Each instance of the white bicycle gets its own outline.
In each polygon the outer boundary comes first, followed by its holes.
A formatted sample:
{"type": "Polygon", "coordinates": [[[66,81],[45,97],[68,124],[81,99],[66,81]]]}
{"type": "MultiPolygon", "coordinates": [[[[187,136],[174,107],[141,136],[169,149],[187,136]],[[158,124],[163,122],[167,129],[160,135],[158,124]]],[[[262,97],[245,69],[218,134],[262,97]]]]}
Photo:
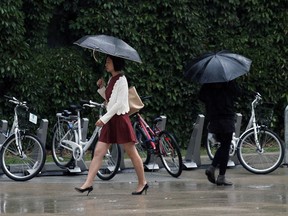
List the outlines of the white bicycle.
{"type": "MultiPolygon", "coordinates": [[[[72,105],[70,108],[72,112],[67,111],[57,114],[58,120],[54,127],[54,131],[52,145],[52,154],[54,161],[56,165],[62,168],[74,168],[76,163],[84,158],[84,154],[90,150],[92,159],[93,157],[94,150],[97,143],[98,137],[100,133],[101,127],[95,127],[92,135],[89,139],[84,141],[82,140],[81,111],[83,108],[88,107],[92,108],[99,107],[99,116],[102,116],[103,109],[105,108],[104,104],[97,103],[90,100],[91,101],[81,101],[82,106],[72,105]],[[72,115],[76,112],[76,114],[72,115]]],[[[102,165],[97,174],[98,177],[103,180],[109,180],[113,178],[119,170],[121,159],[121,149],[118,143],[111,145],[103,159],[102,165]]]]}
{"type": "MultiPolygon", "coordinates": [[[[235,133],[231,143],[229,155],[231,157],[237,154],[237,157],[241,165],[247,170],[253,173],[258,174],[267,174],[273,171],[278,168],[281,164],[283,160],[285,152],[284,146],[279,136],[268,128],[267,124],[257,121],[257,117],[255,113],[255,109],[262,99],[261,95],[258,93],[256,93],[255,98],[251,104],[251,115],[245,131],[241,134],[239,138],[235,137],[235,133]]],[[[206,145],[207,152],[210,159],[212,160],[217,150],[220,146],[220,144],[216,139],[214,134],[208,133],[206,145]]],[[[269,119],[269,116],[265,116],[265,118],[269,119]]]]}
{"type": "MultiPolygon", "coordinates": [[[[15,104],[14,113],[14,118],[12,126],[10,131],[1,131],[2,135],[6,138],[3,144],[0,144],[1,151],[0,153],[1,163],[1,167],[4,173],[10,178],[16,181],[25,181],[29,180],[38,175],[41,171],[45,163],[46,157],[46,152],[44,147],[40,140],[33,134],[29,133],[26,129],[19,126],[19,114],[22,110],[26,115],[28,108],[26,102],[20,101],[14,97],[5,96],[9,102],[15,104]]],[[[29,121],[26,118],[25,121],[29,121]]]]}

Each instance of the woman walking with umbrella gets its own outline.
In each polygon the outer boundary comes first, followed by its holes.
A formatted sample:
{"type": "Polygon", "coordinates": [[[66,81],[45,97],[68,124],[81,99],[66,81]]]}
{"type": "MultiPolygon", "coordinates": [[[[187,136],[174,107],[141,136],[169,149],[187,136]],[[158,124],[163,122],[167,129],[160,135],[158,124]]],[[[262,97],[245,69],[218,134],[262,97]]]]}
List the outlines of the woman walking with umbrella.
{"type": "Polygon", "coordinates": [[[144,192],[146,193],[149,187],[144,174],[144,169],[142,161],[135,146],[136,141],[136,137],[128,114],[129,110],[128,93],[128,85],[127,80],[122,71],[124,69],[125,63],[124,59],[126,59],[140,63],[142,62],[136,50],[121,39],[112,36],[104,35],[89,35],[81,38],[73,43],[85,48],[92,49],[94,54],[95,51],[107,54],[105,66],[106,71],[111,74],[111,76],[106,87],[105,87],[103,79],[100,79],[96,82],[99,88],[98,92],[105,100],[107,104],[107,112],[96,122],[96,126],[102,127],[99,139],[94,152],[94,156],[91,162],[87,178],[83,185],[75,188],[76,191],[82,193],[88,191],[87,196],[93,189],[93,181],[100,167],[101,167],[102,159],[112,143],[123,144],[124,150],[130,158],[135,169],[138,179],[138,186],[132,195],[140,195],[144,192]]]}
{"type": "Polygon", "coordinates": [[[123,144],[124,150],[130,158],[135,169],[138,179],[138,185],[135,191],[131,195],[141,195],[144,191],[146,194],[148,187],[149,187],[145,178],[142,161],[135,147],[136,137],[128,114],[129,110],[128,95],[128,84],[125,76],[121,71],[124,67],[125,64],[124,59],[118,57],[107,55],[105,67],[107,72],[111,73],[111,77],[106,88],[104,85],[104,81],[102,79],[98,80],[97,84],[99,88],[98,93],[107,101],[107,113],[100,118],[96,123],[96,126],[102,127],[99,139],[94,152],[94,156],[91,162],[87,178],[83,185],[80,187],[76,187],[75,190],[81,193],[86,192],[90,193],[93,189],[93,181],[100,167],[101,167],[102,159],[112,143],[123,144]]]}

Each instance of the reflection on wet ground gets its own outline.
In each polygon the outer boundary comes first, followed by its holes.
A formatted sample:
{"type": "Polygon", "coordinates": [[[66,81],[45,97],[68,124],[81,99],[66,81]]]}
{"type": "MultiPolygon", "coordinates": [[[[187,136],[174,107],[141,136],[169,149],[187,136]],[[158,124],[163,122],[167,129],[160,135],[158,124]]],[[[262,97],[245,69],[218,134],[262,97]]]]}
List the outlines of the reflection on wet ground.
{"type": "Polygon", "coordinates": [[[237,215],[252,216],[256,215],[269,216],[288,215],[288,168],[280,168],[268,175],[257,175],[249,173],[240,167],[227,170],[228,178],[234,182],[234,186],[228,187],[212,185],[207,181],[202,168],[183,171],[183,174],[177,179],[169,176],[165,170],[146,174],[150,186],[147,195],[137,196],[130,195],[136,186],[136,177],[134,171],[126,170],[118,174],[111,181],[103,181],[95,178],[94,189],[87,197],[86,194],[78,194],[73,188],[80,185],[87,176],[83,174],[71,176],[64,176],[59,174],[53,175],[46,175],[38,177],[26,182],[15,182],[9,179],[5,176],[0,176],[0,213],[8,215],[127,215],[196,215],[203,216],[211,215],[215,216],[220,215],[237,215]]]}

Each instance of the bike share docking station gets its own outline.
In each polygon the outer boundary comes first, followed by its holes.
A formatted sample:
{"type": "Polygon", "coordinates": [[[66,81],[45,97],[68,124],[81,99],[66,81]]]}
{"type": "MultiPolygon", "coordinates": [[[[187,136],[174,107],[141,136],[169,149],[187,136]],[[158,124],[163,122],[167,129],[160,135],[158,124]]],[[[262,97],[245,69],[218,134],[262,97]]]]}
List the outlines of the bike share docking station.
{"type": "MultiPolygon", "coordinates": [[[[185,158],[183,161],[183,167],[187,169],[196,168],[200,166],[201,166],[200,149],[204,123],[205,116],[203,114],[199,114],[197,118],[195,123],[193,125],[193,129],[190,140],[187,147],[185,158]]],[[[240,135],[241,126],[242,118],[242,114],[238,113],[236,113],[235,132],[235,136],[237,139],[240,135]]],[[[229,159],[227,166],[232,167],[239,163],[236,155],[233,156],[233,157],[229,159]]],[[[236,150],[235,148],[234,151],[236,150]]]]}
{"type": "Polygon", "coordinates": [[[183,159],[183,164],[184,168],[188,169],[191,168],[196,168],[201,165],[200,154],[200,150],[202,135],[204,123],[205,116],[201,114],[199,114],[197,118],[195,123],[193,125],[193,129],[189,143],[187,147],[186,155],[184,161],[183,159]]]}

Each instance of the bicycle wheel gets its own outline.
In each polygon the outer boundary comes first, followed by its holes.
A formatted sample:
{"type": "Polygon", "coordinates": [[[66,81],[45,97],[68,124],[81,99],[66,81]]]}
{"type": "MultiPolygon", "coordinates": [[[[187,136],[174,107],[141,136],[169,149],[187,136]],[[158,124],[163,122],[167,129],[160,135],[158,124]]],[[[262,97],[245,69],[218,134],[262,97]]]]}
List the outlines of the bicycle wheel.
{"type": "Polygon", "coordinates": [[[212,160],[213,160],[215,154],[217,150],[220,146],[220,143],[216,141],[215,137],[214,137],[215,135],[211,133],[208,133],[207,138],[206,147],[207,153],[211,161],[212,160]]]}
{"type": "MultiPolygon", "coordinates": [[[[207,153],[211,161],[214,157],[216,152],[221,145],[221,143],[217,141],[214,134],[212,133],[208,133],[207,139],[206,146],[207,153]]],[[[234,156],[234,155],[236,151],[236,146],[235,141],[236,143],[237,137],[236,139],[234,134],[232,139],[230,147],[229,154],[230,157],[234,156]]]]}
{"type": "Polygon", "coordinates": [[[261,149],[257,148],[255,140],[254,130],[251,128],[244,133],[240,138],[238,144],[237,156],[242,166],[247,170],[253,173],[258,174],[266,174],[271,172],[278,168],[282,161],[284,156],[284,147],[281,141],[275,133],[268,129],[264,128],[258,128],[257,131],[258,138],[261,149]]]}
{"type": "Polygon", "coordinates": [[[140,124],[135,123],[134,125],[134,129],[136,136],[137,140],[136,147],[137,151],[143,162],[143,164],[148,164],[150,161],[151,155],[151,151],[149,150],[149,146],[147,146],[147,138],[144,132],[140,126],[138,125],[140,124]]]}
{"type": "Polygon", "coordinates": [[[119,169],[121,160],[121,149],[119,145],[120,144],[111,144],[110,147],[107,152],[103,158],[102,163],[102,165],[97,173],[97,175],[100,179],[105,180],[109,180],[113,178],[117,173],[119,169]]]}
{"type": "Polygon", "coordinates": [[[180,176],[182,172],[182,158],[181,154],[180,149],[175,139],[171,134],[166,131],[162,131],[159,135],[158,152],[159,150],[161,160],[165,168],[171,176],[176,177],[180,176]]]}
{"type": "Polygon", "coordinates": [[[62,168],[65,168],[70,166],[74,162],[73,155],[73,151],[72,151],[67,148],[71,148],[72,147],[67,146],[66,147],[64,143],[60,143],[60,141],[65,135],[65,139],[68,140],[75,141],[75,132],[70,128],[72,127],[68,121],[64,120],[60,120],[60,121],[56,123],[53,130],[52,149],[52,156],[54,161],[56,165],[62,168]]]}
{"type": "Polygon", "coordinates": [[[37,137],[31,134],[19,133],[20,138],[17,142],[14,134],[6,140],[3,145],[1,151],[1,166],[4,173],[10,178],[16,181],[25,181],[31,179],[40,173],[45,163],[46,157],[46,152],[43,146],[37,137]]]}

